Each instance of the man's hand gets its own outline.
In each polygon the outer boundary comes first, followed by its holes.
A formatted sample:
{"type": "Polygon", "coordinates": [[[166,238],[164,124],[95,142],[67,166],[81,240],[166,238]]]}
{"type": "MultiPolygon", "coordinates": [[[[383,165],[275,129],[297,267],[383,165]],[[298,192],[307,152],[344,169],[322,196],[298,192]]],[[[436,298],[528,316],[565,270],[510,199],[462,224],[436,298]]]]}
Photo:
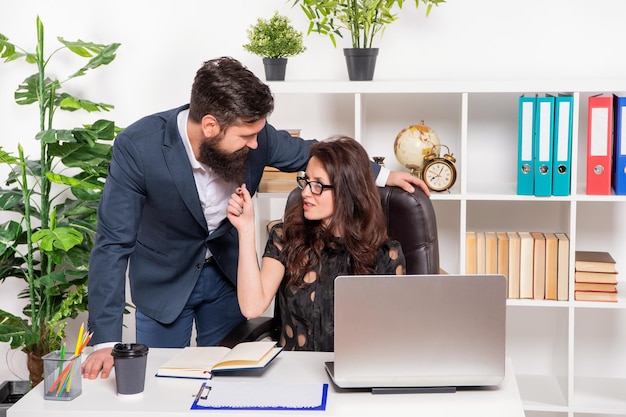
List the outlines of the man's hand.
{"type": "Polygon", "coordinates": [[[101,373],[101,379],[107,379],[114,364],[113,356],[111,354],[113,348],[102,348],[91,353],[83,363],[81,367],[81,370],[83,377],[91,380],[96,379],[99,373],[101,373]]]}
{"type": "Polygon", "coordinates": [[[397,186],[401,188],[410,193],[414,192],[414,189],[413,185],[420,187],[424,192],[428,196],[430,196],[430,191],[426,185],[422,180],[411,174],[407,172],[397,171],[391,171],[387,179],[386,185],[393,186],[397,186]]]}

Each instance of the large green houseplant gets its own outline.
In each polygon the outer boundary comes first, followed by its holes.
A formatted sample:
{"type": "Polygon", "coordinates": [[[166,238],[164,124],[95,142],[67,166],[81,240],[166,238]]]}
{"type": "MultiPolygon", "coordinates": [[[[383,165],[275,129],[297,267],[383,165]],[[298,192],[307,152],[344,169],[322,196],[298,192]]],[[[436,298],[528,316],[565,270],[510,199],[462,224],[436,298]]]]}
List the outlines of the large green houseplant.
{"type": "MultiPolygon", "coordinates": [[[[293,0],[293,5],[299,5],[309,21],[308,34],[315,32],[328,36],[335,48],[337,44],[336,37],[342,37],[346,30],[350,35],[352,48],[344,48],[350,77],[351,80],[371,80],[373,76],[375,61],[379,48],[373,48],[373,39],[382,34],[386,27],[398,18],[394,11],[403,7],[403,0],[293,0]],[[355,68],[351,66],[352,57],[356,58],[357,63],[369,65],[366,69],[355,68]]],[[[426,5],[426,16],[428,16],[433,6],[437,6],[446,0],[415,0],[415,7],[418,8],[420,3],[426,5]]]]}
{"type": "MultiPolygon", "coordinates": [[[[87,307],[87,277],[89,256],[96,229],[96,211],[111,157],[111,144],[117,129],[112,121],[102,120],[73,129],[57,129],[53,127],[54,116],[58,110],[98,112],[110,110],[112,106],[75,97],[63,90],[66,82],[84,75],[89,71],[112,62],[120,44],[115,43],[107,45],[57,38],[60,46],[47,56],[44,52],[44,26],[38,17],[36,23],[37,39],[35,52],[29,52],[11,43],[7,37],[0,33],[0,57],[6,62],[21,60],[36,66],[36,72],[25,79],[15,91],[15,102],[20,105],[37,104],[39,109],[38,132],[35,139],[39,141],[40,155],[32,159],[25,155],[22,145],[18,143],[16,153],[0,146],[0,163],[9,167],[9,173],[0,190],[0,210],[3,214],[0,226],[0,284],[9,278],[25,281],[25,288],[18,297],[27,300],[21,317],[0,309],[0,341],[10,343],[12,349],[20,348],[27,353],[31,382],[34,386],[42,377],[41,356],[60,347],[65,334],[66,319],[75,317],[87,307]],[[87,61],[64,80],[49,78],[46,71],[53,57],[68,51],[87,61]]],[[[17,142],[16,138],[2,138],[0,142],[4,145],[17,142]]]]}
{"type": "Polygon", "coordinates": [[[306,49],[303,45],[303,37],[302,32],[298,31],[292,26],[290,20],[276,11],[272,18],[268,19],[263,19],[259,18],[256,23],[247,28],[248,43],[243,45],[244,49],[263,58],[266,77],[268,81],[285,79],[285,71],[288,58],[303,53],[306,49]]]}

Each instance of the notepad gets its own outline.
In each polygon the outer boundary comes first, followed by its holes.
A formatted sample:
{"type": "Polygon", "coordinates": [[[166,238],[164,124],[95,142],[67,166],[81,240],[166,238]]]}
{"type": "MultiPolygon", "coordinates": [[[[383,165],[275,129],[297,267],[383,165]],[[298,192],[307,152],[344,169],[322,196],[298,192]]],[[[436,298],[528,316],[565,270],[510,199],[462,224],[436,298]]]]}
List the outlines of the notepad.
{"type": "Polygon", "coordinates": [[[320,383],[273,383],[265,381],[251,382],[212,381],[203,383],[192,405],[190,410],[223,409],[274,410],[325,410],[328,390],[328,384],[320,383]]]}
{"type": "Polygon", "coordinates": [[[158,369],[156,376],[163,377],[171,377],[205,379],[210,379],[213,373],[224,371],[258,369],[266,367],[280,352],[283,348],[275,346],[276,342],[271,341],[242,342],[231,349],[223,346],[199,347],[185,347],[158,369]]]}

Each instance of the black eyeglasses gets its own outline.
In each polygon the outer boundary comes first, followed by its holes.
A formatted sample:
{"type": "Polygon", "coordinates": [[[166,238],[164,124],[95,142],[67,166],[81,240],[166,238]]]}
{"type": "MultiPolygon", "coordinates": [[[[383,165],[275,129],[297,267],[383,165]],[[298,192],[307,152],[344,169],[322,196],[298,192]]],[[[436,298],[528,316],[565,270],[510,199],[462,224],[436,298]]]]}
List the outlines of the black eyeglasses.
{"type": "Polygon", "coordinates": [[[302,190],[308,185],[313,195],[321,195],[325,189],[331,189],[335,187],[332,185],[327,185],[322,183],[318,181],[311,181],[305,176],[297,176],[297,183],[298,187],[302,190]]]}

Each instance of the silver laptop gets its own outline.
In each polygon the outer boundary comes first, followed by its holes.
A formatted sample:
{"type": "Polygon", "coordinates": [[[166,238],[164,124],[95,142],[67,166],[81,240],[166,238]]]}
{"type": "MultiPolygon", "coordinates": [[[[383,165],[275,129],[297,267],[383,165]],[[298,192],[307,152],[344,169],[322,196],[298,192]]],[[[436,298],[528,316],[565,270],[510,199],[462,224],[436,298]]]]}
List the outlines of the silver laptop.
{"type": "Polygon", "coordinates": [[[506,281],[504,275],[427,275],[383,276],[371,275],[367,276],[340,276],[335,279],[335,307],[334,362],[327,363],[326,368],[336,385],[342,388],[454,387],[498,385],[504,378],[505,348],[506,281]]]}

